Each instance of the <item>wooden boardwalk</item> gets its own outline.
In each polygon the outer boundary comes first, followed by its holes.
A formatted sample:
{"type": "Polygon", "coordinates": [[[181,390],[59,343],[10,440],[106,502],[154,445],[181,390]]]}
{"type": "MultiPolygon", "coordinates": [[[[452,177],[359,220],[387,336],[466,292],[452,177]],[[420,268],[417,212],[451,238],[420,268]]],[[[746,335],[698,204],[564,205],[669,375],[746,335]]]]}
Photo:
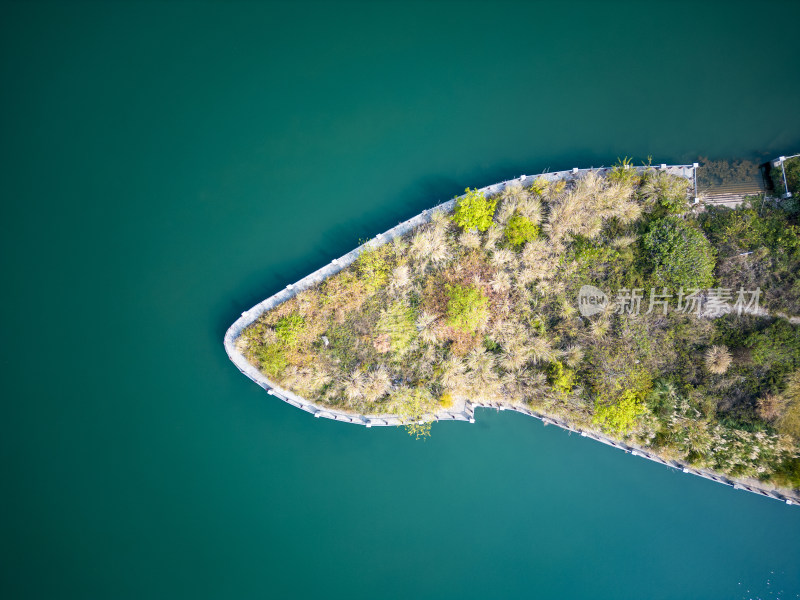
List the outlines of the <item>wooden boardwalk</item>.
{"type": "Polygon", "coordinates": [[[749,182],[740,182],[706,187],[702,187],[698,190],[701,201],[708,205],[725,206],[735,206],[741,203],[747,196],[760,195],[768,192],[762,176],[758,175],[749,182]]]}

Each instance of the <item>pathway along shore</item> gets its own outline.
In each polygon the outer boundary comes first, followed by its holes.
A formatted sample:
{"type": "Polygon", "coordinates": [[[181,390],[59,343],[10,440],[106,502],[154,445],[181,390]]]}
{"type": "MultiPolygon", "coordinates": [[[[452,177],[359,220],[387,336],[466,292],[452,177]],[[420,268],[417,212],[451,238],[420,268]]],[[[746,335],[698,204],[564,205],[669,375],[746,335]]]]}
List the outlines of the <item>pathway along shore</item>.
{"type": "MultiPolygon", "coordinates": [[[[368,427],[379,426],[400,426],[404,423],[396,415],[388,414],[365,415],[333,409],[311,402],[279,386],[270,380],[247,360],[238,350],[235,343],[242,331],[264,313],[287,301],[300,292],[315,286],[353,263],[364,249],[377,247],[405,234],[418,226],[430,221],[432,213],[436,211],[452,212],[458,197],[424,211],[376,237],[261,302],[243,313],[228,329],[224,338],[224,345],[228,356],[241,372],[273,396],[295,407],[319,417],[368,427]]],[[[615,440],[594,429],[577,429],[560,420],[531,410],[523,406],[503,402],[493,403],[478,403],[466,401],[460,411],[440,410],[432,417],[436,421],[463,421],[475,423],[475,408],[489,408],[514,411],[540,420],[546,425],[553,425],[660,464],[719,483],[781,501],[791,505],[800,505],[800,494],[779,490],[755,480],[731,478],[706,469],[697,469],[682,461],[664,459],[650,451],[615,440]]],[[[479,191],[487,195],[499,194],[510,184],[529,186],[539,177],[551,182],[561,180],[571,181],[590,171],[607,172],[609,168],[591,169],[577,169],[529,175],[483,187],[479,191]]],[[[687,179],[692,183],[693,196],[697,197],[696,176],[698,163],[691,165],[661,165],[656,168],[687,179]]],[[[647,167],[631,167],[640,170],[647,167]]]]}

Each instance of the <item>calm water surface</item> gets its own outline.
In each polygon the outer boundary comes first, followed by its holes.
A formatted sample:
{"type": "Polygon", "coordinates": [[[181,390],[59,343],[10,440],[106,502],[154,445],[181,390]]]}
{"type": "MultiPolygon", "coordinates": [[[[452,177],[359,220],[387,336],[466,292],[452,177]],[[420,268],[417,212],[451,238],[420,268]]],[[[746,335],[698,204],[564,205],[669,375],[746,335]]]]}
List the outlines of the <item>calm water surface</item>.
{"type": "Polygon", "coordinates": [[[235,4],[130,2],[4,2],[0,19],[0,145],[3,415],[0,421],[0,594],[6,598],[798,598],[800,593],[800,510],[674,472],[516,415],[483,411],[475,425],[437,424],[429,441],[416,444],[402,431],[358,428],[316,419],[271,399],[226,360],[222,334],[241,311],[382,230],[466,188],[545,169],[607,165],[626,155],[658,162],[691,161],[699,155],[759,158],[800,151],[799,3],[492,3],[235,4]]]}

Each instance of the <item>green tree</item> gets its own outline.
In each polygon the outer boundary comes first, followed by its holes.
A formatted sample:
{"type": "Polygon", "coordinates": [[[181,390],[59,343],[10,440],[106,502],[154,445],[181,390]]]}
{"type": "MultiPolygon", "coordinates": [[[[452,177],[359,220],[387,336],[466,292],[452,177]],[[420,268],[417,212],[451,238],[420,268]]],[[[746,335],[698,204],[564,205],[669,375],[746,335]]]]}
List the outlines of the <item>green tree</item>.
{"type": "Polygon", "coordinates": [[[497,200],[493,198],[486,198],[484,194],[476,189],[472,190],[466,187],[465,196],[457,201],[452,220],[459,226],[466,230],[475,228],[481,231],[487,230],[491,225],[493,221],[493,216],[496,208],[497,200]]]}
{"type": "Polygon", "coordinates": [[[526,243],[538,237],[540,228],[529,219],[516,212],[508,221],[505,230],[505,237],[509,244],[515,248],[519,248],[526,243]]]}
{"type": "Polygon", "coordinates": [[[488,299],[476,286],[448,285],[446,289],[448,297],[447,310],[447,324],[454,328],[469,333],[474,332],[488,320],[488,299]]]}
{"type": "Polygon", "coordinates": [[[686,288],[705,288],[711,286],[714,279],[713,275],[715,264],[715,251],[703,233],[679,217],[666,217],[652,222],[642,241],[646,259],[656,285],[676,289],[682,286],[686,288]]]}
{"type": "Polygon", "coordinates": [[[554,390],[562,394],[570,394],[575,384],[576,376],[576,372],[559,361],[554,361],[548,368],[548,380],[554,390]]]}
{"type": "Polygon", "coordinates": [[[646,406],[639,394],[627,389],[616,403],[596,405],[593,423],[608,433],[623,435],[629,433],[633,428],[638,417],[646,412],[646,406]]]}

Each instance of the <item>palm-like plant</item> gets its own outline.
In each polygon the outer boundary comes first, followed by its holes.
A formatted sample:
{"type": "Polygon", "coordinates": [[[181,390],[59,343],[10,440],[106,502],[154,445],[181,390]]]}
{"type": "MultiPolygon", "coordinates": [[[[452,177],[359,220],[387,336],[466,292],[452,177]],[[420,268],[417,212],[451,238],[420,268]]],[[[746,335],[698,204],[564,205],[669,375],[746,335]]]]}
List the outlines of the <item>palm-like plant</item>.
{"type": "Polygon", "coordinates": [[[501,366],[508,371],[512,371],[520,369],[528,360],[530,353],[530,349],[525,345],[518,342],[515,342],[507,345],[502,354],[500,361],[501,366]]]}
{"type": "Polygon", "coordinates": [[[639,189],[639,196],[647,203],[652,204],[660,200],[672,201],[672,202],[684,200],[688,197],[689,181],[684,178],[674,176],[664,171],[650,169],[645,174],[644,179],[639,189]]]}
{"type": "Polygon", "coordinates": [[[458,241],[461,245],[467,248],[472,249],[476,249],[480,247],[481,243],[481,239],[480,235],[477,231],[469,230],[464,232],[459,236],[458,241]]]}
{"type": "Polygon", "coordinates": [[[499,227],[493,226],[487,230],[486,234],[486,238],[484,243],[484,247],[488,250],[494,250],[497,243],[502,238],[503,234],[503,229],[499,227]]]}
{"type": "Polygon", "coordinates": [[[420,336],[423,341],[430,344],[435,344],[438,340],[438,331],[437,322],[440,316],[430,312],[424,311],[419,314],[416,324],[416,326],[420,336]]]}
{"type": "Polygon", "coordinates": [[[505,292],[509,290],[511,286],[511,277],[506,271],[502,271],[497,273],[490,283],[491,288],[496,292],[501,293],[505,292]]]}
{"type": "Polygon", "coordinates": [[[399,265],[393,269],[390,281],[390,289],[396,292],[408,286],[411,280],[410,268],[406,265],[399,265]]]}
{"type": "Polygon", "coordinates": [[[530,353],[530,358],[534,364],[553,361],[558,357],[559,353],[556,349],[553,348],[551,343],[546,337],[538,336],[530,339],[529,343],[530,353]]]}
{"type": "Polygon", "coordinates": [[[726,347],[721,345],[713,345],[705,352],[705,360],[706,368],[710,373],[720,375],[725,373],[733,360],[730,353],[726,347]]]}
{"type": "Polygon", "coordinates": [[[350,375],[345,378],[344,385],[344,394],[347,400],[353,403],[363,396],[363,391],[364,379],[361,373],[357,371],[353,371],[350,375]]]}
{"type": "Polygon", "coordinates": [[[391,380],[388,371],[382,366],[367,374],[364,380],[362,388],[362,392],[365,398],[369,402],[375,402],[389,391],[391,387],[391,380]]]}

